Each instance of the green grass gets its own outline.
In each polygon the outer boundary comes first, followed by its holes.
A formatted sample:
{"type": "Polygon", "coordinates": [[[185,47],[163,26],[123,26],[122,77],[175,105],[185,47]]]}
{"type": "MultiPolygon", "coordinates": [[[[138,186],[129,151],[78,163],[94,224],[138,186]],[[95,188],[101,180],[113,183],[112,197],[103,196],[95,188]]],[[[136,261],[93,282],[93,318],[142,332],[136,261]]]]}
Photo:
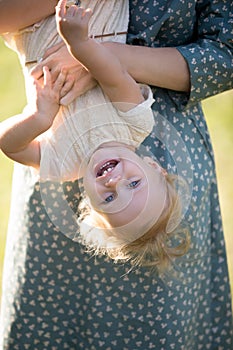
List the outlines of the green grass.
{"type": "MultiPolygon", "coordinates": [[[[220,200],[222,209],[223,219],[231,280],[232,287],[233,285],[233,237],[232,233],[233,229],[232,211],[233,185],[233,158],[232,154],[233,146],[233,91],[229,91],[204,101],[203,104],[206,114],[206,116],[212,138],[217,166],[217,172],[219,183],[220,200]]],[[[4,46],[0,39],[0,121],[11,115],[20,113],[25,103],[25,98],[23,78],[19,63],[15,54],[4,46]]],[[[0,154],[0,282],[2,278],[2,265],[4,254],[4,250],[9,212],[12,171],[13,167],[11,161],[6,158],[3,154],[0,154]]]]}
{"type": "Polygon", "coordinates": [[[214,149],[215,155],[219,192],[221,209],[222,211],[224,232],[226,243],[227,252],[232,290],[233,295],[233,233],[232,235],[233,227],[232,213],[233,205],[232,201],[233,195],[233,157],[232,153],[233,147],[233,89],[217,96],[209,98],[203,102],[203,105],[207,120],[214,149]]]}
{"type": "MultiPolygon", "coordinates": [[[[19,63],[16,54],[4,46],[1,39],[0,41],[0,121],[12,115],[19,113],[22,109],[25,103],[25,97],[23,77],[19,63]]],[[[2,268],[4,253],[7,225],[9,214],[11,187],[13,163],[0,152],[0,283],[2,279],[2,268]]],[[[1,290],[1,283],[0,285],[0,292],[1,290]]]]}

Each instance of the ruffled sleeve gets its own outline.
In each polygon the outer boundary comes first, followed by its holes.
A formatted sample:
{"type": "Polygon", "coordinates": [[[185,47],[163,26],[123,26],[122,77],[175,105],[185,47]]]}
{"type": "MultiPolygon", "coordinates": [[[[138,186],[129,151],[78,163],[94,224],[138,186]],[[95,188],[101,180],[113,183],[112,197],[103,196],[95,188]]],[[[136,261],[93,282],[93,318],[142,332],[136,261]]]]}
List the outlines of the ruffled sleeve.
{"type": "Polygon", "coordinates": [[[118,111],[119,116],[123,118],[125,123],[127,124],[133,140],[138,145],[150,134],[153,128],[154,124],[154,116],[151,107],[154,101],[152,92],[149,86],[140,84],[140,89],[144,98],[144,101],[133,108],[126,112],[118,111]]]}

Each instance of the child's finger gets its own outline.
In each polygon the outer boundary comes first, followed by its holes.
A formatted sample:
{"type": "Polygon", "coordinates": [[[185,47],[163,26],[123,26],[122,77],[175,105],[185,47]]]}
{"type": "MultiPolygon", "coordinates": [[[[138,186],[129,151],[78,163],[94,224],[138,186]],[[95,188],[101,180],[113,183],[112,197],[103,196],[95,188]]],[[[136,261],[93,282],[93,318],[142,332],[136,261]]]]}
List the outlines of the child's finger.
{"type": "Polygon", "coordinates": [[[85,10],[84,9],[81,17],[82,18],[82,22],[87,25],[88,24],[90,19],[92,15],[92,10],[89,8],[85,10]]]}
{"type": "Polygon", "coordinates": [[[85,17],[87,17],[88,21],[92,15],[92,9],[91,8],[87,8],[85,11],[85,17]]]}
{"type": "Polygon", "coordinates": [[[38,80],[33,78],[32,76],[31,79],[33,88],[31,92],[31,93],[35,93],[37,91],[41,88],[41,86],[38,80]]]}
{"type": "Polygon", "coordinates": [[[50,88],[51,84],[51,75],[48,67],[46,66],[43,67],[44,82],[44,86],[49,86],[50,88]]]}
{"type": "Polygon", "coordinates": [[[66,12],[66,2],[68,1],[64,0],[59,0],[59,1],[56,7],[56,15],[61,18],[65,16],[66,12]]]}

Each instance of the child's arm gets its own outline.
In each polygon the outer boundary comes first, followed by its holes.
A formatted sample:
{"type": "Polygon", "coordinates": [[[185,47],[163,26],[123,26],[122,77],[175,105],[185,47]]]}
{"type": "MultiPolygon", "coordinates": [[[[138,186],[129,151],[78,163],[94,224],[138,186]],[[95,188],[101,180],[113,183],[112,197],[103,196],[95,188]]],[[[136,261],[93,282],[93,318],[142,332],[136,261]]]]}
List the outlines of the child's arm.
{"type": "Polygon", "coordinates": [[[35,99],[32,105],[27,108],[23,114],[15,116],[5,121],[0,124],[0,148],[7,156],[13,160],[26,165],[34,167],[38,169],[40,164],[40,146],[39,141],[35,138],[50,128],[57,113],[59,108],[59,99],[60,95],[59,93],[65,79],[65,74],[62,72],[52,87],[51,77],[48,68],[44,67],[44,84],[42,87],[37,80],[34,84],[35,88],[35,99]]]}
{"type": "Polygon", "coordinates": [[[99,83],[104,91],[112,102],[123,102],[119,109],[126,110],[132,108],[124,104],[125,103],[140,104],[144,99],[138,85],[121,64],[117,57],[112,54],[106,47],[93,39],[88,37],[88,24],[92,14],[90,10],[84,10],[83,8],[72,6],[66,10],[66,0],[60,0],[56,9],[56,18],[58,30],[66,43],[71,54],[83,64],[91,73],[99,83]]]}

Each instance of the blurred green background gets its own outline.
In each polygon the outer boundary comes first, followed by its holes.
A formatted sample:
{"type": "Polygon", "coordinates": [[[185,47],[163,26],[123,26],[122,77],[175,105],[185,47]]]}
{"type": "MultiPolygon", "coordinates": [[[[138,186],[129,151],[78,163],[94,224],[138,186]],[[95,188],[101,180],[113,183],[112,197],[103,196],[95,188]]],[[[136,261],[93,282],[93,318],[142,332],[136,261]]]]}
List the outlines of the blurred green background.
{"type": "MultiPolygon", "coordinates": [[[[218,180],[219,184],[220,200],[222,211],[230,274],[232,289],[233,291],[233,222],[232,218],[233,212],[233,115],[233,90],[205,100],[203,104],[215,152],[218,180]]],[[[0,38],[0,121],[14,114],[20,113],[25,103],[25,96],[22,72],[16,54],[4,46],[3,42],[0,38]]],[[[0,294],[1,292],[1,286],[4,252],[9,212],[13,163],[0,152],[0,294]]]]}

